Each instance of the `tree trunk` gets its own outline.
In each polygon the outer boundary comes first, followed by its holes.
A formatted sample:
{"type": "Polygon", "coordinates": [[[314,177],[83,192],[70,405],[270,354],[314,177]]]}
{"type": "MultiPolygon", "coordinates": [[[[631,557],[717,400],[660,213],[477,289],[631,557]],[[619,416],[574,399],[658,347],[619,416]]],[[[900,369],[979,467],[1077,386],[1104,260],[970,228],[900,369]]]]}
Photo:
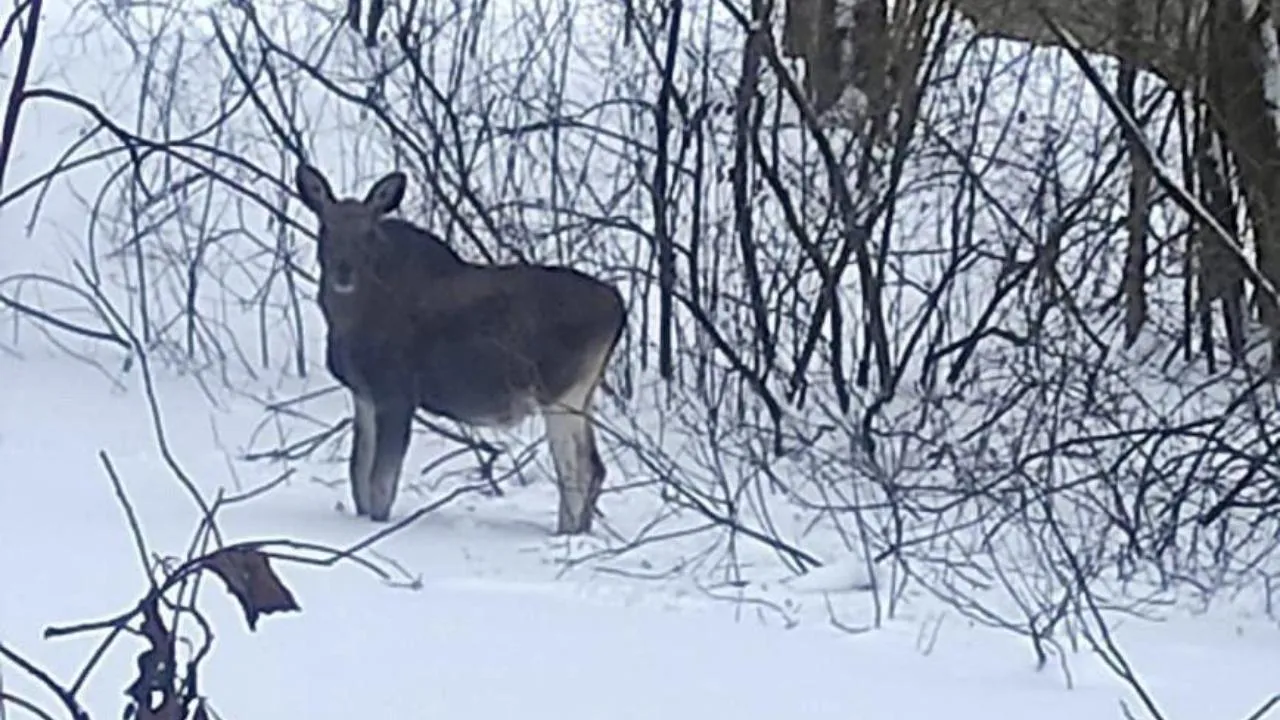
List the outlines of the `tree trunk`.
{"type": "MultiPolygon", "coordinates": [[[[1274,33],[1275,29],[1264,5],[1261,18],[1244,18],[1242,3],[1228,0],[1215,1],[1208,25],[1210,38],[1205,77],[1205,96],[1211,125],[1221,131],[1237,168],[1254,240],[1259,271],[1275,288],[1280,280],[1280,137],[1275,120],[1277,110],[1268,104],[1264,78],[1269,58],[1259,33],[1264,30],[1274,33]]],[[[1272,330],[1272,369],[1280,367],[1280,317],[1274,297],[1255,291],[1255,299],[1263,325],[1272,330]]]]}
{"type": "MultiPolygon", "coordinates": [[[[1260,274],[1274,287],[1280,287],[1280,120],[1280,89],[1269,98],[1266,73],[1275,74],[1270,85],[1280,88],[1280,32],[1276,25],[1280,0],[943,0],[974,24],[979,34],[1046,46],[1057,45],[1057,38],[1040,13],[1040,7],[1079,42],[1084,50],[1124,59],[1129,67],[1152,72],[1189,100],[1206,105],[1210,127],[1221,134],[1239,177],[1226,179],[1237,183],[1247,208],[1260,274]]],[[[830,41],[821,26],[826,6],[847,0],[786,0],[789,22],[793,13],[805,20],[788,26],[788,47],[805,58],[808,71],[825,50],[818,46],[830,41]]],[[[1272,369],[1280,369],[1280,310],[1274,297],[1256,288],[1254,298],[1262,322],[1272,331],[1272,369]]],[[[1225,261],[1211,273],[1223,276],[1209,286],[1210,300],[1218,297],[1231,304],[1236,274],[1225,261]]],[[[1128,275],[1136,281],[1146,259],[1141,240],[1143,227],[1131,227],[1128,275]]],[[[1142,288],[1128,286],[1130,343],[1144,318],[1142,288]]],[[[820,90],[823,103],[841,95],[840,89],[830,87],[833,78],[849,78],[850,71],[830,68],[829,49],[820,90]]],[[[1144,167],[1135,167],[1135,202],[1143,199],[1144,167]]],[[[1201,243],[1202,261],[1213,254],[1212,242],[1201,243]]],[[[1239,331],[1239,316],[1228,322],[1229,330],[1239,331]]],[[[886,33],[891,36],[900,29],[889,27],[886,33]]]]}
{"type": "Polygon", "coordinates": [[[1056,37],[1039,14],[1037,6],[1045,7],[1053,19],[1073,34],[1087,51],[1118,57],[1122,50],[1138,68],[1157,74],[1177,90],[1189,89],[1200,68],[1199,56],[1200,34],[1210,4],[1204,0],[1046,0],[1042,3],[1034,0],[949,0],[957,10],[975,24],[980,35],[998,37],[1049,46],[1057,45],[1056,37]],[[1132,36],[1127,38],[1117,31],[1121,24],[1132,26],[1132,36]]]}

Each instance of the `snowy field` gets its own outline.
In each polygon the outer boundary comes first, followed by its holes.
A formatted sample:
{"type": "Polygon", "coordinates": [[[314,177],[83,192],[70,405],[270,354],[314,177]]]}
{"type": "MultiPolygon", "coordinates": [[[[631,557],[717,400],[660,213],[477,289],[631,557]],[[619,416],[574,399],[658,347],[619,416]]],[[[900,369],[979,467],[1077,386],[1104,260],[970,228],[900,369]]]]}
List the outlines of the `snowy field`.
{"type": "MultiPolygon", "coordinates": [[[[850,418],[832,419],[834,439],[759,467],[758,435],[705,420],[707,398],[668,397],[652,372],[631,369],[632,400],[602,402],[602,447],[609,471],[596,530],[588,537],[553,537],[556,498],[540,421],[482,437],[503,446],[492,483],[480,477],[477,456],[419,427],[391,521],[413,520],[393,532],[352,516],[346,479],[348,401],[320,366],[322,339],[311,285],[294,292],[271,251],[284,248],[307,273],[316,270],[308,242],[281,230],[253,203],[175,191],[140,200],[108,172],[128,165],[118,154],[0,206],[0,291],[82,328],[111,329],[116,345],[49,328],[18,311],[0,309],[0,645],[70,688],[93,718],[119,717],[143,641],[99,629],[46,639],[45,629],[103,620],[134,608],[159,570],[213,547],[200,506],[218,502],[216,528],[223,544],[260,541],[288,556],[317,559],[353,547],[359,551],[329,567],[277,558],[272,565],[302,610],[266,615],[253,633],[219,579],[206,577],[194,599],[209,627],[184,618],[176,655],[184,663],[211,630],[214,644],[200,666],[199,690],[220,719],[308,718],[758,720],[847,718],[959,720],[1151,718],[1150,702],[1166,720],[1245,720],[1280,692],[1280,632],[1270,579],[1280,574],[1273,540],[1233,525],[1222,535],[1243,549],[1208,592],[1186,592],[1219,565],[1160,587],[1140,571],[1116,582],[1109,569],[1089,578],[1107,627],[1063,619],[1041,646],[1043,667],[1020,620],[1030,604],[1055,602],[1067,571],[1031,565],[1056,554],[1019,529],[990,535],[963,509],[954,535],[930,543],[934,518],[909,520],[907,561],[874,564],[862,544],[885,545],[848,527],[892,528],[889,512],[814,510],[813,497],[854,508],[875,506],[874,491],[861,498],[850,418]],[[741,514],[720,523],[671,500],[683,485],[733,493],[741,514]],[[183,357],[182,295],[198,275],[205,321],[183,357]],[[145,363],[133,352],[143,328],[156,333],[145,363]],[[1114,642],[1126,666],[1096,652],[1092,642],[1114,642]],[[307,377],[292,372],[295,347],[306,352],[307,377]],[[795,491],[791,498],[771,486],[779,476],[795,491]],[[989,566],[976,547],[1010,564],[989,566]],[[147,266],[145,294],[134,271],[147,266]],[[227,355],[207,363],[210,347],[227,355]]],[[[190,59],[172,60],[173,128],[133,113],[141,57],[124,51],[113,30],[63,32],[67,17],[51,11],[31,84],[74,89],[140,135],[173,137],[198,125],[231,85],[199,68],[218,51],[201,14],[188,19],[190,59]]],[[[315,111],[309,144],[349,194],[393,163],[363,117],[328,104],[315,111]]],[[[47,98],[27,106],[0,199],[38,178],[84,137],[85,114],[47,98]]],[[[241,117],[220,141],[287,184],[294,164],[262,155],[261,127],[241,117]]],[[[10,657],[2,657],[0,693],[34,702],[61,718],[60,700],[10,657]]],[[[587,238],[540,252],[588,257],[613,268],[642,253],[613,235],[603,243],[587,238]]],[[[564,86],[591,93],[593,58],[586,51],[547,62],[564,86]]],[[[541,203],[542,186],[505,177],[484,190],[541,203]]],[[[629,163],[606,142],[587,146],[583,170],[609,176],[606,158],[629,163]]],[[[151,188],[173,189],[183,176],[152,156],[145,163],[151,188]]],[[[404,213],[443,215],[415,176],[404,213]]],[[[266,196],[280,191],[242,166],[218,169],[266,196]]],[[[585,18],[573,30],[581,47],[596,48],[610,36],[585,18]]],[[[653,95],[640,73],[621,65],[607,81],[653,95]]],[[[319,52],[307,29],[315,12],[287,28],[298,45],[319,52]]],[[[43,716],[13,701],[0,704],[0,720],[43,716]]],[[[1198,397],[1169,415],[1212,413],[1213,398],[1198,397]]],[[[913,482],[958,483],[935,466],[910,477],[913,482]]],[[[732,86],[715,79],[701,88],[707,99],[731,98],[732,86]]],[[[7,92],[14,52],[4,47],[0,91],[7,92]]],[[[530,39],[553,34],[529,18],[519,21],[530,39]]],[[[140,4],[131,27],[161,28],[140,4]]],[[[735,67],[740,38],[729,39],[724,64],[735,67]]],[[[979,275],[957,295],[990,290],[979,275]]],[[[508,166],[477,151],[472,166],[508,166]]],[[[909,418],[916,396],[904,389],[901,416],[909,418]]],[[[482,48],[516,44],[505,36],[481,40],[482,48]]],[[[314,223],[293,205],[289,212],[307,230],[314,223]]],[[[1084,520],[1068,529],[1094,541],[1084,520]]],[[[1084,117],[1092,105],[1074,101],[1070,111],[1084,117]]],[[[519,94],[498,88],[496,106],[519,94]]],[[[1165,412],[1155,391],[1146,409],[1165,412]]],[[[1276,706],[1252,718],[1280,718],[1276,706]]]]}
{"type": "MultiPolygon", "coordinates": [[[[845,609],[843,625],[865,623],[865,594],[777,589],[759,593],[799,620],[790,630],[753,603],[664,590],[656,581],[595,572],[590,560],[565,574],[564,563],[590,549],[552,537],[554,497],[545,479],[500,499],[461,498],[375,547],[404,587],[391,587],[362,568],[284,566],[280,573],[297,597],[303,613],[267,616],[252,635],[217,581],[201,589],[201,602],[216,630],[216,646],[204,669],[203,690],[222,717],[630,719],[785,718],[1120,718],[1122,699],[1142,717],[1128,691],[1087,650],[1069,655],[1072,689],[1057,666],[1035,671],[1022,641],[994,630],[974,628],[948,610],[921,602],[879,630],[853,634],[828,622],[828,602],[845,609]]],[[[0,639],[61,678],[73,679],[103,634],[42,641],[43,628],[108,617],[131,607],[147,584],[122,510],[97,455],[106,451],[143,526],[148,547],[160,554],[184,554],[200,515],[159,457],[139,383],[125,377],[121,390],[81,362],[35,352],[23,359],[3,358],[5,412],[0,417],[0,464],[4,469],[0,522],[3,533],[0,639]]],[[[1196,617],[1120,621],[1113,630],[1142,681],[1170,719],[1244,718],[1277,688],[1276,625],[1225,610],[1196,617]]],[[[270,472],[236,465],[230,444],[256,417],[246,403],[215,411],[193,383],[174,380],[158,385],[170,443],[181,466],[210,496],[224,483],[231,494],[271,480],[270,472]]],[[[229,541],[285,538],[344,547],[375,529],[333,508],[347,496],[298,476],[259,498],[222,510],[221,528],[229,541]]],[[[112,717],[120,706],[138,644],[125,640],[87,684],[83,701],[99,717],[112,717]]],[[[6,691],[48,699],[5,664],[6,691]]],[[[607,496],[602,509],[612,518],[629,510],[626,498],[607,496]]],[[[837,567],[811,574],[811,585],[839,584],[837,567]]],[[[406,501],[397,516],[428,501],[406,501]]]]}

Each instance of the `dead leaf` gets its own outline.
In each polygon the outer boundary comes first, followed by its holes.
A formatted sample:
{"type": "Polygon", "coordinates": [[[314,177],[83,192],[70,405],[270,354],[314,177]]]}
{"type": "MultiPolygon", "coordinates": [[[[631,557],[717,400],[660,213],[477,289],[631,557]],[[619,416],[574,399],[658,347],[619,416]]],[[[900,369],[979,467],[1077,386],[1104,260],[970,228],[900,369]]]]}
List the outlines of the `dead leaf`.
{"type": "Polygon", "coordinates": [[[126,717],[131,716],[137,720],[180,720],[181,709],[174,694],[174,638],[160,617],[157,599],[153,597],[143,603],[140,609],[142,620],[139,633],[147,639],[150,646],[136,657],[137,676],[124,693],[133,701],[126,713],[126,717]]]}
{"type": "Polygon", "coordinates": [[[255,631],[258,619],[261,615],[285,611],[300,611],[300,607],[289,590],[274,572],[266,555],[254,548],[226,548],[208,557],[204,564],[223,580],[229,592],[241,605],[250,629],[255,631]]]}

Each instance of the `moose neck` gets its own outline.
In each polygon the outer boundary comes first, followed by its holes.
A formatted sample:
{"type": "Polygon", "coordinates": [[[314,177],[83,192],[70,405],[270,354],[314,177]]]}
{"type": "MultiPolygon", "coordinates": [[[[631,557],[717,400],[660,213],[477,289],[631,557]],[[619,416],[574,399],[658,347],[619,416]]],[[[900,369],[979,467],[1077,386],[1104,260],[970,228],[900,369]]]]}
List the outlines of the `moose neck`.
{"type": "MultiPolygon", "coordinates": [[[[420,305],[425,294],[438,304],[442,298],[452,301],[458,292],[456,280],[461,276],[475,271],[476,267],[466,262],[438,236],[404,220],[387,217],[378,222],[382,241],[375,256],[368,258],[368,263],[360,274],[355,292],[350,294],[336,293],[325,283],[320,294],[320,305],[331,332],[343,337],[365,336],[371,339],[374,334],[386,332],[387,317],[420,305]]],[[[465,281],[461,283],[463,290],[471,285],[465,281]]]]}

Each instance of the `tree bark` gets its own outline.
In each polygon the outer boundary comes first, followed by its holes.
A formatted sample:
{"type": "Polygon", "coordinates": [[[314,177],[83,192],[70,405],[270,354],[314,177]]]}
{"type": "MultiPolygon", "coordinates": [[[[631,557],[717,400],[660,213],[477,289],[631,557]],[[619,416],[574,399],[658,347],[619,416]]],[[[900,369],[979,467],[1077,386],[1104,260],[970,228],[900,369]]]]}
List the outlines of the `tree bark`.
{"type": "MultiPolygon", "coordinates": [[[[1043,12],[1075,38],[1085,51],[1123,59],[1127,72],[1147,71],[1163,79],[1185,99],[1206,109],[1211,131],[1220,133],[1237,175],[1225,179],[1239,188],[1239,196],[1248,210],[1248,225],[1257,254],[1257,270],[1274,287],[1280,286],[1280,111],[1280,92],[1270,86],[1280,87],[1280,0],[942,0],[974,24],[980,36],[996,37],[1045,46],[1058,46],[1057,36],[1045,21],[1043,12]],[[1266,76],[1269,72],[1275,75],[1269,86],[1266,76]]],[[[805,57],[810,70],[822,52],[824,13],[835,0],[786,0],[789,17],[797,13],[788,30],[788,46],[805,57]]],[[[1132,226],[1127,268],[1128,342],[1132,342],[1145,317],[1141,270],[1146,261],[1143,227],[1135,220],[1132,226]]],[[[1221,298],[1230,305],[1236,298],[1237,279],[1230,262],[1214,260],[1212,242],[1201,241],[1197,248],[1202,262],[1210,260],[1209,276],[1222,276],[1200,287],[1209,300],[1221,298]]],[[[1272,332],[1272,370],[1280,370],[1280,306],[1268,292],[1254,289],[1259,318],[1272,332]]],[[[1138,163],[1134,169],[1134,207],[1143,211],[1148,170],[1138,163]]],[[[824,86],[841,73],[823,70],[822,102],[840,96],[840,90],[824,86]]],[[[1240,317],[1228,318],[1228,330],[1240,335],[1240,317]]],[[[889,27],[891,36],[901,28],[889,27]]]]}
{"type": "MultiPolygon", "coordinates": [[[[1257,18],[1244,18],[1243,4],[1237,0],[1216,0],[1208,24],[1210,36],[1204,81],[1206,101],[1211,125],[1221,131],[1237,169],[1256,249],[1258,270],[1275,288],[1280,280],[1280,133],[1275,120],[1278,111],[1268,103],[1264,77],[1270,58],[1260,39],[1261,24],[1274,22],[1265,9],[1257,18]]],[[[1272,331],[1272,370],[1280,368],[1280,311],[1274,298],[1262,292],[1254,292],[1261,322],[1272,331]]]]}
{"type": "Polygon", "coordinates": [[[1200,37],[1209,6],[1207,0],[1134,0],[1131,17],[1125,18],[1125,24],[1131,24],[1133,36],[1126,38],[1116,30],[1123,15],[1121,4],[1130,0],[949,0],[957,10],[975,24],[980,35],[1010,39],[1048,46],[1057,45],[1056,37],[1043,20],[1038,8],[1042,7],[1061,25],[1075,36],[1087,51],[1118,57],[1122,50],[1138,68],[1156,74],[1178,90],[1190,89],[1200,67],[1200,37]]]}

